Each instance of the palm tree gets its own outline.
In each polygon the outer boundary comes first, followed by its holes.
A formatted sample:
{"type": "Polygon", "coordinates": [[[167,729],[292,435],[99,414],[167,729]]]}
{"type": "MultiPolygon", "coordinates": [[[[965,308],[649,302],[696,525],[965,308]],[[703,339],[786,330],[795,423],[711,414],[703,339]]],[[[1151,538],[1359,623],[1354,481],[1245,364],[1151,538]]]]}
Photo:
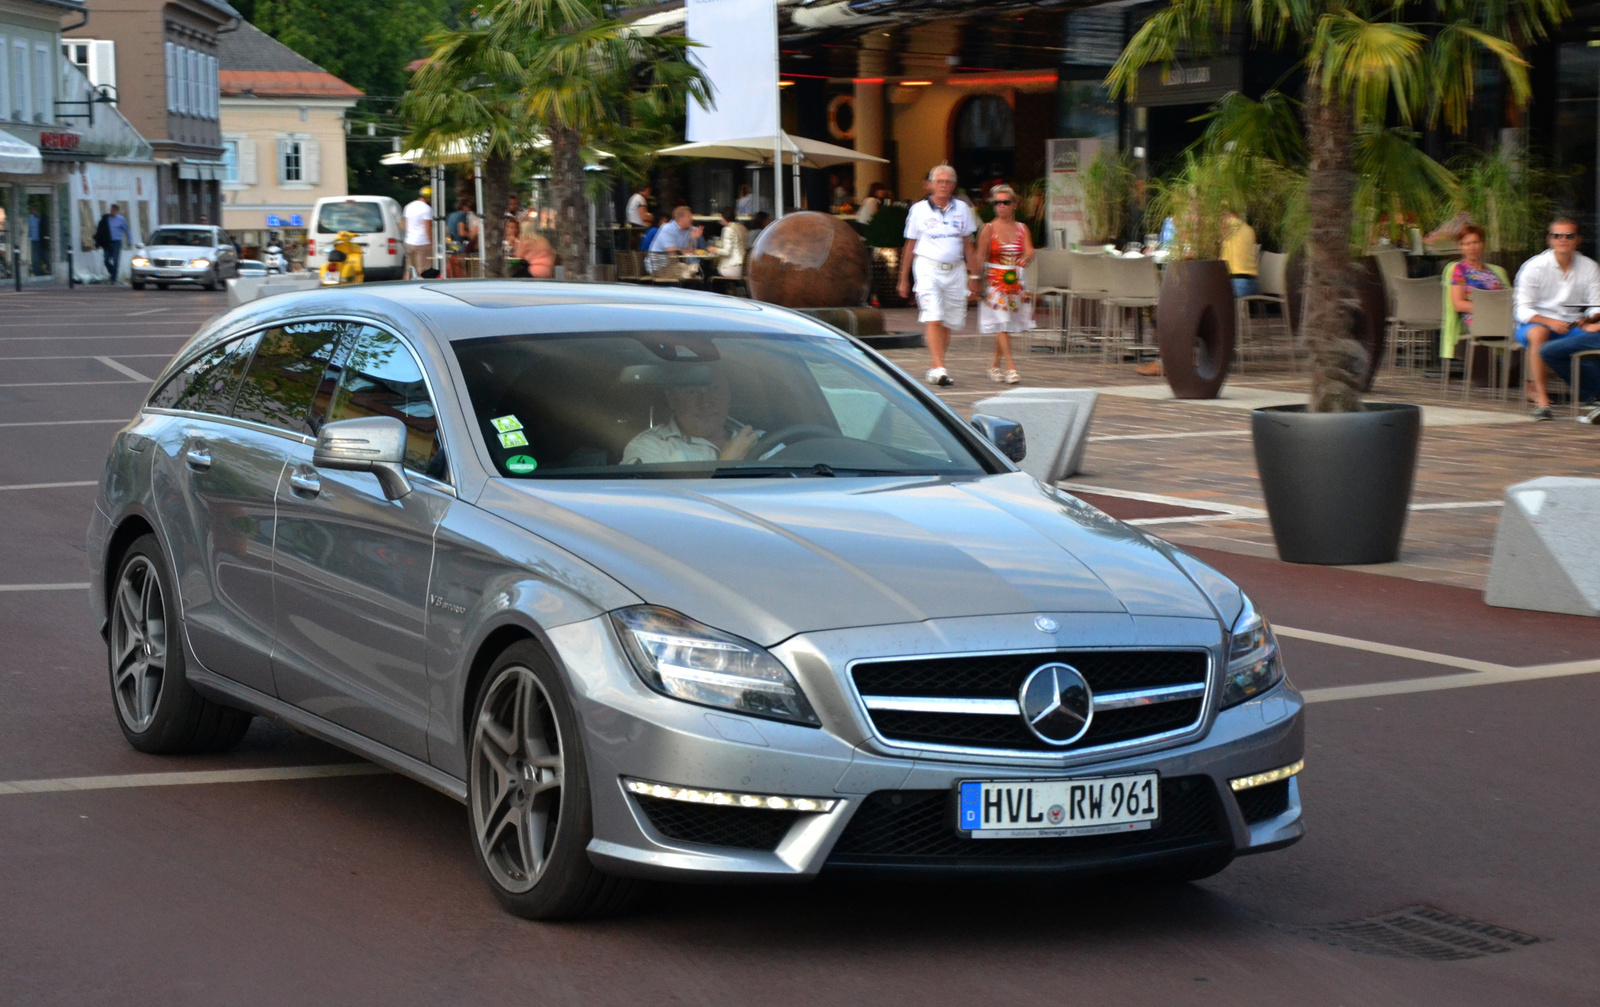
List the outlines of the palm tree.
{"type": "Polygon", "coordinates": [[[409,145],[418,149],[440,151],[460,142],[469,146],[482,161],[484,178],[483,219],[479,240],[483,242],[486,275],[497,276],[505,274],[499,224],[507,207],[512,159],[527,146],[534,128],[523,92],[525,74],[518,54],[501,46],[496,35],[481,23],[435,33],[425,40],[432,49],[424,65],[416,71],[400,106],[400,116],[410,125],[409,145]]]}
{"type": "Polygon", "coordinates": [[[682,110],[685,99],[708,100],[708,84],[700,69],[686,59],[690,42],[683,36],[642,36],[611,14],[617,6],[597,0],[502,0],[484,19],[497,46],[517,53],[522,67],[522,95],[529,117],[540,125],[550,142],[551,184],[557,220],[557,251],[568,279],[587,278],[590,193],[584,183],[584,168],[603,144],[626,175],[636,175],[643,163],[636,155],[643,143],[661,139],[660,123],[682,110]]]}
{"type": "Polygon", "coordinates": [[[1275,46],[1297,45],[1306,76],[1304,111],[1309,216],[1304,335],[1313,357],[1311,412],[1360,411],[1359,378],[1367,352],[1354,340],[1350,249],[1358,189],[1353,155],[1357,139],[1373,138],[1396,121],[1403,127],[1441,125],[1458,134],[1465,130],[1481,62],[1489,61],[1501,68],[1511,100],[1520,105],[1529,99],[1528,65],[1520,47],[1542,37],[1567,14],[1565,0],[1427,0],[1403,6],[1388,0],[1175,0],[1150,18],[1130,40],[1106,80],[1117,95],[1135,90],[1140,68],[1152,64],[1170,65],[1178,56],[1214,50],[1218,33],[1227,33],[1241,13],[1255,41],[1275,46]]]}

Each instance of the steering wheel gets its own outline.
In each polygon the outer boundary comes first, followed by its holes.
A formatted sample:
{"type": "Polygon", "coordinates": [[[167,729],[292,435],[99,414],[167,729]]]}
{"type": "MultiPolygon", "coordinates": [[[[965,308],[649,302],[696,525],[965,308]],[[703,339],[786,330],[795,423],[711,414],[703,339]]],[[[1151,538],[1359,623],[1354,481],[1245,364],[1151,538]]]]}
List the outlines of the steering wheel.
{"type": "Polygon", "coordinates": [[[838,431],[818,424],[796,423],[784,426],[761,437],[745,457],[746,460],[759,460],[768,452],[780,445],[785,445],[795,440],[807,440],[824,437],[835,438],[840,436],[838,431]]]}

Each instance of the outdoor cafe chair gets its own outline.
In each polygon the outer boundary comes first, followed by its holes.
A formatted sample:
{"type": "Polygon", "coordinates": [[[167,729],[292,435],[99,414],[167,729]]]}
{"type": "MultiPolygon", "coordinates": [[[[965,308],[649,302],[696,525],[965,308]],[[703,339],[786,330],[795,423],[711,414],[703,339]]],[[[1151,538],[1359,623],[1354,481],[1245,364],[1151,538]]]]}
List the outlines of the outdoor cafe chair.
{"type": "Polygon", "coordinates": [[[1432,344],[1443,325],[1443,308],[1439,292],[1440,284],[1437,276],[1417,279],[1399,278],[1392,280],[1393,306],[1388,319],[1388,339],[1390,351],[1390,367],[1398,368],[1402,349],[1406,354],[1407,366],[1415,367],[1418,362],[1418,351],[1425,351],[1432,344]]]}
{"type": "Polygon", "coordinates": [[[1029,269],[1028,281],[1029,287],[1034,293],[1036,307],[1042,306],[1047,297],[1056,305],[1053,314],[1056,324],[1049,327],[1057,332],[1057,349],[1065,349],[1067,338],[1067,321],[1071,308],[1071,276],[1072,252],[1058,249],[1041,249],[1036,251],[1035,258],[1029,269]]]}
{"type": "Polygon", "coordinates": [[[1070,251],[1069,258],[1070,295],[1065,319],[1066,341],[1069,349],[1075,341],[1089,349],[1093,340],[1103,338],[1103,330],[1099,316],[1108,290],[1109,278],[1107,265],[1112,259],[1101,252],[1086,252],[1070,251]]]}
{"type": "Polygon", "coordinates": [[[1253,305],[1276,305],[1279,313],[1279,321],[1287,337],[1289,328],[1287,306],[1287,255],[1273,252],[1262,252],[1258,257],[1258,273],[1259,293],[1236,298],[1236,345],[1241,374],[1249,351],[1258,348],[1254,338],[1255,321],[1251,311],[1253,305]]]}
{"type": "MultiPolygon", "coordinates": [[[[1508,398],[1509,388],[1511,355],[1525,349],[1514,339],[1513,290],[1474,290],[1472,319],[1458,344],[1464,347],[1465,359],[1463,374],[1463,402],[1470,401],[1475,350],[1482,345],[1490,354],[1490,380],[1492,385],[1496,369],[1500,368],[1500,394],[1502,403],[1508,398]]],[[[1442,385],[1447,391],[1450,369],[1447,362],[1442,369],[1442,385]]]]}
{"type": "Polygon", "coordinates": [[[1105,309],[1102,348],[1105,355],[1120,354],[1124,348],[1133,347],[1140,312],[1158,305],[1161,279],[1159,268],[1153,258],[1143,255],[1129,258],[1106,256],[1102,268],[1106,269],[1107,289],[1103,301],[1105,309]],[[1128,324],[1130,311],[1134,320],[1132,325],[1128,324]]]}
{"type": "Polygon", "coordinates": [[[1395,304],[1396,280],[1406,278],[1408,274],[1405,252],[1399,248],[1385,245],[1375,247],[1371,253],[1378,266],[1388,300],[1389,313],[1393,315],[1395,304]]]}

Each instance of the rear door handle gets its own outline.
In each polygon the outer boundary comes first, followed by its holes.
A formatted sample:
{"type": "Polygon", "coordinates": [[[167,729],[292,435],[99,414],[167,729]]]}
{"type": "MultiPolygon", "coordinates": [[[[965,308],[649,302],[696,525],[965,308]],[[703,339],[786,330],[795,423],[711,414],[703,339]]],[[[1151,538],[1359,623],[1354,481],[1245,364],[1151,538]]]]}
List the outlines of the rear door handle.
{"type": "Polygon", "coordinates": [[[289,480],[293,491],[310,496],[317,496],[320,492],[321,486],[320,479],[315,470],[308,468],[297,468],[291,474],[289,480]]]}
{"type": "Polygon", "coordinates": [[[212,466],[212,457],[206,445],[197,443],[189,447],[185,453],[186,462],[190,468],[199,471],[206,471],[212,466]]]}

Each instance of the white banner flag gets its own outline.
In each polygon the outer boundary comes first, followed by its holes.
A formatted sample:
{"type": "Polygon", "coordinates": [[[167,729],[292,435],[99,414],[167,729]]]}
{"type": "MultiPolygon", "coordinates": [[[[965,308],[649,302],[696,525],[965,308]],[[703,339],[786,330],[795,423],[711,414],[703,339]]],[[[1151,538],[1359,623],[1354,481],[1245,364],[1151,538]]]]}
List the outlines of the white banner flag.
{"type": "Polygon", "coordinates": [[[771,136],[777,132],[777,17],[775,0],[686,0],[686,35],[699,46],[691,50],[691,57],[702,65],[711,86],[713,107],[709,109],[692,100],[688,102],[686,139],[690,142],[727,140],[771,136]]]}

